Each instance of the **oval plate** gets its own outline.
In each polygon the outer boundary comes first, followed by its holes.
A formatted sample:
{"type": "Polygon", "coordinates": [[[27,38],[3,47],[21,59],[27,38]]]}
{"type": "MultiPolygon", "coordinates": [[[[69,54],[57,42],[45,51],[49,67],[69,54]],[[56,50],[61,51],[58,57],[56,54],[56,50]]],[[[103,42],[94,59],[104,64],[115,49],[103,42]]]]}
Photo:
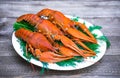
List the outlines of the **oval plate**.
{"type": "MultiPolygon", "coordinates": [[[[74,66],[60,66],[55,63],[48,63],[47,67],[48,69],[59,70],[72,70],[81,69],[92,65],[97,62],[102,58],[105,53],[106,49],[106,42],[102,40],[97,40],[97,41],[99,45],[99,49],[98,47],[99,53],[98,52],[95,58],[89,57],[87,59],[83,59],[85,60],[79,63],[76,63],[76,66],[72,67],[74,66]]],[[[16,51],[23,59],[28,60],[24,55],[23,57],[23,52],[20,47],[21,47],[19,41],[18,43],[18,38],[16,38],[14,33],[13,31],[12,38],[12,42],[13,46],[16,51]]],[[[31,58],[30,62],[35,65],[42,67],[44,67],[42,62],[35,59],[31,58]]],[[[89,29],[89,26],[95,26],[90,23],[82,19],[78,18],[78,22],[82,23],[86,23],[85,24],[89,29]]],[[[102,32],[99,30],[95,30],[91,33],[94,33],[98,35],[96,36],[103,36],[102,32]]],[[[75,17],[66,15],[68,16],[66,17],[73,18],[77,18],[75,17]]]]}

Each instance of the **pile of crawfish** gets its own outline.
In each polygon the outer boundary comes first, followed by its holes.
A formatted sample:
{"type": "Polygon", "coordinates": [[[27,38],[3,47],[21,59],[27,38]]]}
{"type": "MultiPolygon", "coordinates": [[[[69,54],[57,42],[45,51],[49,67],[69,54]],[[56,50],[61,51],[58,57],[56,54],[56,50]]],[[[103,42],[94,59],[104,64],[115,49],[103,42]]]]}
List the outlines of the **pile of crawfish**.
{"type": "Polygon", "coordinates": [[[36,31],[33,32],[29,30],[22,28],[18,29],[15,33],[15,35],[16,37],[21,39],[25,41],[27,44],[26,43],[26,48],[27,52],[30,52],[41,61],[43,62],[54,63],[70,59],[74,57],[75,56],[81,56],[85,58],[96,55],[96,53],[86,46],[83,42],[86,42],[97,43],[97,41],[85,25],[79,22],[76,22],[70,19],[60,12],[55,10],[49,9],[44,9],[42,10],[36,14],[25,14],[17,18],[16,22],[19,22],[24,21],[28,23],[36,28],[36,31]],[[76,29],[76,27],[79,27],[83,32],[79,31],[81,30],[76,29]],[[79,44],[82,48],[82,49],[77,46],[76,44],[79,44]],[[63,44],[60,44],[57,42],[55,41],[58,41],[63,44]]]}

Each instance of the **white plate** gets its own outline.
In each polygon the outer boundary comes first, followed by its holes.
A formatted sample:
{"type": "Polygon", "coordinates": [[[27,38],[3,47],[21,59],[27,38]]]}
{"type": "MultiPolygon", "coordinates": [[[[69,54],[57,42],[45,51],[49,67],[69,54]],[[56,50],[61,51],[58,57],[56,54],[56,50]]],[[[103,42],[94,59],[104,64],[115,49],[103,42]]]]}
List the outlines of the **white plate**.
{"type": "MultiPolygon", "coordinates": [[[[97,53],[97,56],[95,58],[89,57],[86,59],[83,60],[85,61],[78,63],[76,63],[76,66],[72,67],[74,66],[60,66],[54,63],[48,63],[47,67],[48,69],[59,70],[72,70],[81,69],[92,65],[99,61],[103,56],[105,54],[106,48],[106,42],[101,40],[98,40],[98,44],[100,45],[99,49],[98,47],[99,53],[97,53]]],[[[12,42],[13,46],[16,51],[23,59],[27,60],[25,56],[23,56],[23,51],[21,50],[19,42],[18,41],[17,42],[18,38],[16,38],[14,32],[13,33],[12,38],[12,42]]],[[[31,63],[38,66],[43,67],[43,66],[42,62],[39,61],[32,58],[30,61],[31,63]]],[[[87,27],[92,26],[94,26],[92,24],[84,20],[79,18],[79,20],[78,21],[82,23],[86,22],[85,23],[85,24],[87,27]]],[[[91,33],[94,33],[98,35],[99,36],[103,36],[102,32],[98,30],[95,30],[91,33]]],[[[70,18],[74,18],[76,17],[70,16],[66,16],[70,18]]]]}

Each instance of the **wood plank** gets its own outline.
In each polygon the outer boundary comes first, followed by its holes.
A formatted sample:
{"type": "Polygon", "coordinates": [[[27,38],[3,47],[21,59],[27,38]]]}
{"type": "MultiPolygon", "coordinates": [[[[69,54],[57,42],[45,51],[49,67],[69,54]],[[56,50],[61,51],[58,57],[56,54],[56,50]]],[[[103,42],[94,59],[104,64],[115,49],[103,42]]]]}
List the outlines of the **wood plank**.
{"type": "MultiPolygon", "coordinates": [[[[78,3],[80,2],[76,2],[73,6],[68,3],[69,1],[68,2],[62,1],[64,2],[58,1],[54,1],[54,3],[51,1],[43,1],[39,2],[28,2],[28,4],[27,4],[24,2],[11,2],[7,4],[3,4],[3,3],[0,5],[1,9],[0,7],[1,12],[0,13],[0,17],[6,16],[7,17],[17,17],[23,14],[30,13],[36,13],[40,10],[46,7],[48,7],[54,9],[59,10],[65,14],[73,15],[77,15],[81,17],[119,17],[120,15],[120,11],[118,10],[120,10],[119,6],[120,2],[118,1],[110,1],[106,2],[102,1],[104,2],[99,2],[100,6],[104,6],[103,7],[99,7],[98,2],[94,3],[93,1],[94,4],[93,5],[89,5],[90,3],[92,4],[92,2],[88,2],[84,3],[85,2],[81,3],[83,2],[78,3]],[[106,9],[107,4],[110,4],[112,5],[110,5],[108,5],[108,9],[107,7],[106,9]],[[56,4],[58,5],[56,8],[56,4]],[[116,4],[114,5],[113,6],[112,4],[116,4]],[[23,6],[20,5],[24,4],[23,5],[23,6]],[[48,5],[45,4],[50,4],[48,5]],[[109,6],[111,6],[110,8],[109,6]],[[75,5],[77,6],[74,6],[75,5]],[[79,7],[81,8],[78,8],[79,7]]],[[[74,2],[76,1],[71,1],[74,2]]]]}
{"type": "MultiPolygon", "coordinates": [[[[45,71],[44,76],[62,76],[60,75],[65,76],[100,76],[98,75],[103,76],[108,76],[110,75],[115,76],[119,76],[120,74],[119,70],[120,72],[119,64],[120,66],[120,57],[116,55],[116,56],[110,55],[112,56],[104,56],[102,60],[101,60],[95,64],[89,67],[85,68],[81,70],[67,71],[61,71],[51,70],[45,71]]],[[[0,76],[13,76],[24,75],[22,76],[26,75],[25,76],[27,75],[32,76],[33,74],[30,74],[33,72],[32,68],[31,68],[29,63],[28,63],[22,59],[18,57],[0,57],[0,59],[4,59],[7,61],[0,60],[1,61],[0,66],[0,76]],[[6,69],[6,70],[3,69],[7,68],[6,69]],[[11,72],[12,70],[12,74],[11,72]]],[[[36,75],[40,75],[39,73],[41,69],[40,67],[35,66],[36,72],[37,73],[33,73],[36,75]]]]}
{"type": "MultiPolygon", "coordinates": [[[[76,2],[106,2],[109,1],[107,2],[116,1],[120,1],[118,0],[76,0],[76,2]]],[[[0,3],[6,3],[13,2],[17,2],[19,1],[17,0],[2,0],[4,1],[0,1],[0,3]]],[[[29,2],[27,3],[31,2],[35,2],[44,1],[42,0],[28,0],[30,1],[24,0],[20,0],[19,2],[29,2]]],[[[43,0],[46,2],[52,1],[51,2],[57,1],[59,0],[43,0]]],[[[67,0],[60,0],[65,2],[67,0]]],[[[69,2],[71,1],[75,1],[73,0],[69,0],[69,2]]]]}
{"type": "Polygon", "coordinates": [[[109,6],[115,7],[116,6],[120,6],[119,1],[120,0],[116,1],[118,0],[110,0],[112,1],[108,0],[109,1],[105,0],[101,1],[103,0],[96,0],[92,1],[92,0],[91,1],[87,0],[89,1],[83,0],[76,0],[78,1],[71,0],[67,1],[65,0],[57,1],[59,0],[55,0],[51,1],[51,0],[46,1],[41,0],[37,1],[19,1],[21,2],[15,1],[2,1],[1,4],[13,4],[17,5],[21,4],[22,5],[27,4],[34,5],[38,5],[42,6],[47,4],[45,3],[49,3],[49,6],[55,6],[57,5],[53,3],[58,3],[59,6],[59,2],[60,3],[64,2],[63,7],[66,6],[73,6],[71,7],[76,6],[80,6],[85,5],[85,6],[89,5],[89,7],[96,7],[94,6],[98,7],[105,6],[107,8],[109,6]],[[80,5],[81,2],[82,5],[80,5]],[[75,3],[77,5],[74,5],[75,3]],[[71,5],[72,3],[73,5],[71,5]]]}
{"type": "Polygon", "coordinates": [[[83,76],[77,75],[65,76],[61,75],[61,76],[54,75],[56,76],[47,76],[41,75],[43,76],[35,75],[31,75],[33,76],[25,75],[27,76],[20,75],[22,76],[13,76],[1,77],[2,78],[41,78],[39,77],[48,78],[69,78],[67,77],[72,78],[119,78],[119,76],[83,76]]]}

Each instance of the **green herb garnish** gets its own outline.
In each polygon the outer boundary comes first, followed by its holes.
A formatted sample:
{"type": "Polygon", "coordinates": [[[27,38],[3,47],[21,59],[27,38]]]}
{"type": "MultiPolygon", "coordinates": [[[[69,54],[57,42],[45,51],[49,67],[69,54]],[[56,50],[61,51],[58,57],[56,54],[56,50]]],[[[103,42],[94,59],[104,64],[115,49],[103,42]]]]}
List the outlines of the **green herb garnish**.
{"type": "Polygon", "coordinates": [[[20,22],[18,22],[14,23],[13,27],[15,32],[17,30],[19,30],[17,29],[23,28],[27,29],[31,31],[35,31],[36,30],[34,26],[32,26],[28,23],[24,21],[20,22]]]}
{"type": "Polygon", "coordinates": [[[62,46],[63,46],[63,43],[59,40],[55,40],[55,42],[62,46]]]}
{"type": "Polygon", "coordinates": [[[109,48],[111,44],[110,43],[110,42],[106,36],[104,35],[102,36],[101,36],[98,38],[97,39],[105,41],[107,45],[107,48],[109,48]]]}
{"type": "Polygon", "coordinates": [[[93,25],[95,26],[91,26],[88,28],[91,33],[93,30],[99,29],[98,30],[102,29],[102,27],[101,26],[93,25]]]}
{"type": "Polygon", "coordinates": [[[84,61],[84,58],[80,56],[76,56],[71,59],[59,62],[56,63],[57,65],[62,66],[71,66],[75,67],[76,66],[75,62],[80,62],[84,61]]]}
{"type": "Polygon", "coordinates": [[[85,45],[92,50],[97,53],[99,53],[97,50],[99,46],[100,45],[88,42],[84,42],[85,45]]]}
{"type": "Polygon", "coordinates": [[[78,22],[79,18],[80,17],[73,17],[75,18],[71,18],[71,20],[78,22]]]}

